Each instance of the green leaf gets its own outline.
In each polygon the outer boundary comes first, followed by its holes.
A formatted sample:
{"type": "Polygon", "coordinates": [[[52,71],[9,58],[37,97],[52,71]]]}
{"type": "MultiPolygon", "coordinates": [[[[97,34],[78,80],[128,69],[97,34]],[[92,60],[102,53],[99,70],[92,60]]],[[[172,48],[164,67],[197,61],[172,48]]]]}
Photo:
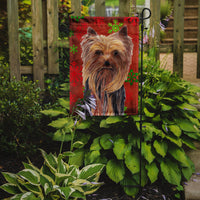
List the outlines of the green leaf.
{"type": "Polygon", "coordinates": [[[100,124],[100,128],[109,128],[109,126],[106,122],[106,119],[102,119],[104,120],[101,120],[100,124]]]}
{"type": "Polygon", "coordinates": [[[85,153],[84,149],[78,149],[73,152],[74,154],[74,156],[70,156],[69,159],[69,164],[78,166],[79,167],[83,165],[83,162],[85,153]]]}
{"type": "Polygon", "coordinates": [[[92,151],[96,150],[97,151],[101,150],[100,141],[100,137],[98,137],[94,139],[92,145],[91,143],[90,150],[92,151]]]}
{"type": "Polygon", "coordinates": [[[20,192],[19,188],[14,184],[10,183],[6,183],[6,184],[0,186],[0,188],[7,192],[7,193],[12,194],[19,194],[20,192]]]}
{"type": "Polygon", "coordinates": [[[63,127],[67,126],[67,128],[72,128],[74,126],[74,122],[73,119],[66,117],[68,118],[60,118],[51,122],[49,125],[50,126],[51,126],[58,129],[61,128],[65,128],[63,127]]]}
{"type": "Polygon", "coordinates": [[[26,182],[26,183],[22,185],[26,188],[27,188],[28,191],[32,192],[32,193],[37,195],[42,194],[42,191],[40,187],[35,185],[29,184],[31,183],[26,182]]]}
{"type": "Polygon", "coordinates": [[[177,124],[183,131],[190,132],[197,132],[195,133],[199,132],[199,130],[191,121],[184,119],[183,119],[179,118],[181,119],[176,119],[177,124]]]}
{"type": "Polygon", "coordinates": [[[70,104],[69,100],[65,100],[64,98],[59,98],[58,101],[60,105],[64,108],[69,109],[70,104]]]}
{"type": "Polygon", "coordinates": [[[145,106],[144,111],[145,115],[148,117],[153,118],[155,114],[156,113],[152,113],[148,111],[146,107],[145,106]]]}
{"type": "Polygon", "coordinates": [[[196,148],[193,142],[190,138],[184,136],[183,138],[182,136],[182,140],[183,144],[184,144],[190,148],[196,150],[196,148]]]}
{"type": "Polygon", "coordinates": [[[84,143],[80,141],[75,141],[77,142],[73,143],[73,147],[76,148],[82,148],[84,145],[84,143]]]}
{"type": "Polygon", "coordinates": [[[152,184],[153,183],[158,179],[159,170],[155,162],[153,162],[150,164],[145,165],[146,170],[147,168],[148,173],[147,174],[152,184]]]}
{"type": "Polygon", "coordinates": [[[182,103],[181,105],[177,105],[177,107],[183,110],[185,110],[188,111],[186,110],[193,111],[197,111],[197,108],[191,105],[186,103],[182,103]]]}
{"type": "Polygon", "coordinates": [[[123,180],[125,173],[125,169],[122,161],[111,159],[113,160],[109,160],[106,166],[106,172],[110,179],[114,181],[115,183],[119,183],[122,179],[123,180]]]}
{"type": "MultiPolygon", "coordinates": [[[[72,195],[71,194],[76,190],[70,187],[59,187],[60,193],[64,195],[65,199],[70,199],[68,198],[72,195]]],[[[57,188],[56,188],[57,190],[59,189],[57,188]]]]}
{"type": "Polygon", "coordinates": [[[21,171],[17,174],[20,176],[24,179],[28,181],[29,182],[34,185],[38,185],[40,181],[40,177],[38,173],[36,171],[29,169],[25,169],[21,171]]]}
{"type": "Polygon", "coordinates": [[[130,152],[132,151],[127,151],[127,153],[125,155],[125,162],[126,166],[132,173],[133,174],[138,173],[140,170],[140,157],[139,153],[136,152],[132,153],[130,152]]]}
{"type": "Polygon", "coordinates": [[[92,121],[86,120],[83,121],[82,120],[80,124],[78,124],[77,129],[82,130],[86,129],[90,127],[92,123],[92,121]]]}
{"type": "Polygon", "coordinates": [[[35,197],[35,195],[31,192],[26,192],[28,193],[24,193],[21,198],[20,200],[40,200],[40,199],[35,197]]]}
{"type": "Polygon", "coordinates": [[[146,144],[148,143],[143,142],[142,145],[142,154],[148,162],[150,164],[155,158],[155,157],[152,152],[151,147],[151,145],[146,144]]]}
{"type": "Polygon", "coordinates": [[[120,185],[122,185],[124,190],[126,194],[134,198],[135,198],[139,191],[139,189],[140,188],[134,187],[138,185],[134,179],[132,177],[126,176],[120,183],[120,185]]]}
{"type": "Polygon", "coordinates": [[[89,180],[91,178],[97,182],[100,175],[104,167],[104,165],[102,164],[90,164],[92,165],[88,165],[81,169],[79,176],[80,179],[84,179],[89,180]],[[95,177],[95,179],[93,178],[95,177]]]}
{"type": "Polygon", "coordinates": [[[86,163],[92,163],[96,162],[97,159],[101,156],[100,151],[95,151],[97,150],[89,152],[89,154],[85,156],[86,158],[85,157],[86,163]]]}
{"type": "Polygon", "coordinates": [[[106,121],[107,124],[113,124],[118,123],[123,121],[123,118],[120,116],[111,116],[107,118],[106,121]]]}
{"type": "Polygon", "coordinates": [[[166,135],[165,138],[166,138],[173,143],[180,147],[182,146],[182,140],[179,138],[174,137],[166,135]]]}
{"type": "Polygon", "coordinates": [[[122,160],[127,149],[126,147],[125,140],[123,139],[118,139],[114,142],[114,146],[113,151],[116,156],[118,160],[122,160]]]}
{"type": "Polygon", "coordinates": [[[182,133],[182,130],[178,127],[180,126],[174,125],[169,125],[168,127],[169,129],[175,136],[180,137],[182,133]]]}
{"type": "Polygon", "coordinates": [[[21,200],[22,195],[23,197],[23,192],[22,194],[17,194],[10,198],[10,200],[21,200]]]}
{"type": "Polygon", "coordinates": [[[103,149],[107,150],[112,148],[113,147],[112,136],[109,134],[105,134],[101,136],[100,139],[100,143],[103,148],[103,149]]]}
{"type": "Polygon", "coordinates": [[[174,162],[168,159],[165,159],[167,160],[161,162],[160,166],[161,168],[161,172],[162,172],[165,179],[171,184],[176,185],[180,185],[181,179],[181,173],[179,169],[177,164],[174,162]]]}
{"type": "Polygon", "coordinates": [[[2,172],[3,175],[7,182],[14,184],[18,185],[16,184],[18,184],[17,179],[18,176],[15,174],[6,172],[2,172]]]}
{"type": "MultiPolygon", "coordinates": [[[[60,129],[56,131],[53,136],[53,140],[56,141],[63,141],[68,142],[66,141],[71,141],[71,134],[65,134],[67,133],[62,130],[60,129]]],[[[70,132],[70,130],[66,131],[69,132],[70,132]]]]}
{"type": "Polygon", "coordinates": [[[161,155],[163,157],[165,157],[167,153],[168,146],[166,142],[164,141],[160,142],[160,141],[155,140],[153,144],[154,147],[157,153],[161,155]]]}
{"type": "Polygon", "coordinates": [[[47,165],[51,170],[51,171],[55,173],[57,168],[57,163],[58,165],[57,160],[57,159],[51,152],[48,156],[48,153],[47,155],[45,151],[41,150],[43,157],[47,165]]]}
{"type": "Polygon", "coordinates": [[[194,172],[195,172],[195,167],[193,162],[188,158],[188,163],[191,165],[188,167],[184,167],[182,168],[182,172],[184,176],[186,179],[187,180],[189,180],[194,172]]]}
{"type": "Polygon", "coordinates": [[[169,148],[168,152],[169,150],[169,152],[172,156],[173,157],[178,161],[182,163],[184,167],[188,167],[191,165],[188,163],[188,159],[183,149],[176,147],[173,147],[169,148]]]}
{"type": "Polygon", "coordinates": [[[62,111],[51,109],[47,110],[44,110],[40,112],[46,115],[48,115],[54,117],[61,115],[66,115],[66,113],[62,111]]]}
{"type": "Polygon", "coordinates": [[[161,105],[161,110],[165,112],[166,111],[168,111],[172,109],[172,106],[164,104],[164,103],[159,104],[161,105]]]}

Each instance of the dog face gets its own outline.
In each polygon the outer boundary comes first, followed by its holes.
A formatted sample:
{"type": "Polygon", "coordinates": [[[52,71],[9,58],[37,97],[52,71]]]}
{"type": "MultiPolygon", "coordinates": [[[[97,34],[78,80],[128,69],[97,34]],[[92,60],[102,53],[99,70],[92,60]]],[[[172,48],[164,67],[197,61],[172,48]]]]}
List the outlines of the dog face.
{"type": "Polygon", "coordinates": [[[102,35],[98,35],[95,30],[89,27],[87,31],[87,34],[83,36],[81,44],[82,52],[81,56],[83,61],[83,69],[82,73],[83,77],[83,85],[85,86],[86,82],[88,82],[89,88],[94,96],[102,102],[106,100],[101,97],[109,98],[105,94],[111,94],[119,90],[123,85],[128,76],[129,68],[132,58],[133,44],[131,38],[127,34],[127,28],[125,25],[119,32],[111,34],[112,35],[106,36],[102,35]]]}

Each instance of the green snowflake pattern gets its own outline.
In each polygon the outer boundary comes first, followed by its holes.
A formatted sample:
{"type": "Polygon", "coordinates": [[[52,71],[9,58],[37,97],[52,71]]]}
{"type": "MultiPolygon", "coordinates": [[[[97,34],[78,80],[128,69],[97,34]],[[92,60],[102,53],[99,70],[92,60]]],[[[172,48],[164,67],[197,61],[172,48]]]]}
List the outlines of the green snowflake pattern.
{"type": "Polygon", "coordinates": [[[69,37],[71,37],[75,34],[74,33],[71,29],[69,32],[69,37]]]}
{"type": "Polygon", "coordinates": [[[119,31],[121,26],[123,26],[123,23],[118,23],[118,21],[117,20],[113,20],[113,25],[112,23],[108,23],[108,26],[112,28],[108,30],[108,33],[111,33],[114,32],[112,33],[117,32],[119,31]]]}
{"type": "Polygon", "coordinates": [[[128,74],[127,80],[124,82],[129,82],[131,86],[132,85],[133,85],[134,82],[139,82],[138,77],[138,73],[133,72],[132,68],[128,74]]]}
{"type": "Polygon", "coordinates": [[[84,16],[83,16],[71,16],[71,19],[75,19],[77,22],[81,21],[79,20],[84,18],[84,16]]]}
{"type": "Polygon", "coordinates": [[[79,51],[77,49],[78,47],[74,45],[70,47],[70,52],[72,52],[74,54],[79,51]]]}

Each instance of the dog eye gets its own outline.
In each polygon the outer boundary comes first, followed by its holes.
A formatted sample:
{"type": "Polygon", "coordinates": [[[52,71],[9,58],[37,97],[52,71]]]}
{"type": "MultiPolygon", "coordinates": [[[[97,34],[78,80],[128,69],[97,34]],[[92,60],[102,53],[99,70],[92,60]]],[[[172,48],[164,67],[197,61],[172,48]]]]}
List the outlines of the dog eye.
{"type": "Polygon", "coordinates": [[[96,50],[95,53],[95,55],[102,55],[104,53],[100,50],[96,50]]]}
{"type": "Polygon", "coordinates": [[[119,55],[119,53],[116,49],[113,53],[114,57],[115,56],[119,55]]]}

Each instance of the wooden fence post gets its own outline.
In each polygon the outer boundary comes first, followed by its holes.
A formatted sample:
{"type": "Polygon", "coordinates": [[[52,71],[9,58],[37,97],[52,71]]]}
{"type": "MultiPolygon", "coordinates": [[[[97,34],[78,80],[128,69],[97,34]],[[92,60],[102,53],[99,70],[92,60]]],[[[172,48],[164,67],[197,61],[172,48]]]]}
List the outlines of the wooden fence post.
{"type": "Polygon", "coordinates": [[[42,6],[42,0],[32,0],[32,34],[33,52],[33,73],[34,81],[39,80],[39,85],[43,90],[44,86],[44,57],[43,38],[43,33],[42,6]]]}
{"type": "Polygon", "coordinates": [[[173,36],[174,40],[173,53],[173,72],[176,72],[181,77],[183,77],[183,61],[184,43],[184,10],[185,0],[174,0],[174,29],[173,36]]]}
{"type": "Polygon", "coordinates": [[[58,59],[59,61],[59,52],[57,48],[58,34],[59,36],[58,27],[58,1],[52,0],[48,0],[47,3],[47,41],[48,59],[48,74],[58,74],[59,72],[59,64],[58,59]]]}
{"type": "Polygon", "coordinates": [[[155,56],[156,60],[159,60],[160,52],[160,0],[151,0],[150,3],[151,12],[150,25],[150,38],[149,40],[150,44],[150,48],[155,48],[155,56]]]}
{"type": "Polygon", "coordinates": [[[8,27],[9,45],[9,53],[10,71],[10,77],[12,80],[15,76],[16,80],[21,80],[20,65],[20,47],[19,34],[18,30],[19,30],[18,11],[18,0],[8,0],[7,2],[8,20],[8,27]]]}
{"type": "Polygon", "coordinates": [[[119,0],[119,16],[122,17],[126,17],[130,16],[130,0],[119,0]]]}
{"type": "Polygon", "coordinates": [[[81,0],[72,0],[71,3],[71,10],[73,13],[74,11],[73,16],[81,16],[81,0]]]}
{"type": "Polygon", "coordinates": [[[198,10],[198,28],[197,43],[197,78],[200,78],[200,0],[198,2],[198,7],[199,5],[198,10]]]}
{"type": "Polygon", "coordinates": [[[106,13],[105,0],[95,0],[95,16],[106,16],[106,13]]]}

